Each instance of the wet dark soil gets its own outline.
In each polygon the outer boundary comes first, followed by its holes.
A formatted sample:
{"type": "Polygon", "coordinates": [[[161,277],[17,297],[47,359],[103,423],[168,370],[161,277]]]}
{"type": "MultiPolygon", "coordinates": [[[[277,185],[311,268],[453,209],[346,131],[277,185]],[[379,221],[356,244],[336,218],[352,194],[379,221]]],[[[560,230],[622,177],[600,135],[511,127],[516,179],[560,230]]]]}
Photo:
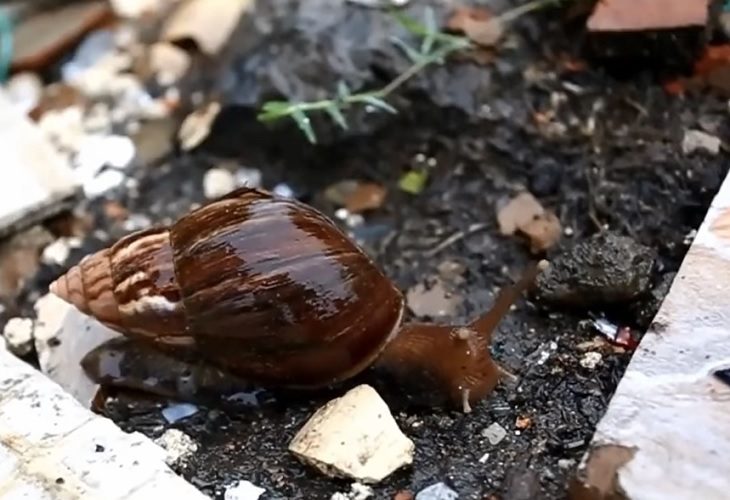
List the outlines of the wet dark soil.
{"type": "MultiPolygon", "coordinates": [[[[463,321],[490,307],[496,289],[515,280],[533,257],[520,239],[500,236],[494,215],[498,201],[526,187],[555,213],[569,233],[547,257],[600,231],[611,231],[652,248],[658,256],[651,278],[653,289],[665,274],[677,271],[690,241],[686,236],[698,226],[727,169],[723,158],[701,153],[685,156],[680,147],[686,128],[703,128],[723,137],[728,133],[726,100],[709,94],[679,98],[666,95],[653,75],[636,74],[618,81],[597,68],[575,71],[564,70],[557,53],[576,50],[578,39],[548,17],[536,17],[519,25],[526,44],[518,51],[504,50],[491,68],[491,92],[479,120],[435,106],[419,95],[410,95],[411,110],[393,118],[375,134],[311,148],[296,131],[288,127],[268,135],[235,113],[217,128],[207,147],[190,154],[177,153],[162,165],[147,169],[136,190],[123,190],[116,195],[131,212],[164,222],[202,201],[202,175],[223,150],[263,172],[265,188],[286,181],[300,197],[332,215],[334,210],[317,194],[341,177],[379,181],[390,189],[386,203],[355,230],[355,236],[403,291],[438,274],[438,265],[449,259],[465,265],[464,281],[457,289],[465,301],[452,322],[463,321]],[[399,176],[414,166],[428,168],[429,181],[423,193],[413,195],[397,190],[399,176]],[[436,252],[430,251],[457,232],[464,236],[436,252]],[[486,228],[471,233],[472,224],[486,224],[486,228]]],[[[607,313],[610,320],[639,329],[646,327],[646,313],[637,318],[635,304],[562,309],[524,297],[499,327],[493,347],[494,356],[520,378],[516,386],[505,384],[468,414],[441,409],[395,409],[396,421],[417,446],[414,464],[375,486],[375,498],[391,498],[399,489],[418,491],[435,482],[445,481],[465,499],[517,498],[509,486],[528,469],[539,484],[539,498],[563,499],[568,476],[583,452],[632,354],[606,346],[589,348],[600,351],[603,359],[594,369],[581,366],[582,344],[598,335],[585,321],[592,314],[607,313]],[[496,421],[508,432],[502,441],[493,446],[481,432],[496,421]],[[529,427],[518,428],[517,419],[529,419],[529,427]]],[[[262,498],[327,499],[336,491],[349,491],[349,482],[329,479],[300,464],[286,449],[288,442],[311,414],[333,394],[279,401],[268,407],[234,412],[212,407],[174,425],[198,440],[201,449],[178,471],[205,492],[220,499],[226,485],[244,478],[268,490],[262,498]]],[[[137,430],[156,437],[168,426],[155,405],[138,403],[107,405],[111,416],[126,430],[137,430]]],[[[105,231],[96,242],[88,241],[84,251],[103,245],[124,231],[100,215],[99,224],[105,231]]],[[[44,269],[43,283],[61,271],[44,269]]],[[[74,253],[69,265],[83,255],[74,253]]]]}

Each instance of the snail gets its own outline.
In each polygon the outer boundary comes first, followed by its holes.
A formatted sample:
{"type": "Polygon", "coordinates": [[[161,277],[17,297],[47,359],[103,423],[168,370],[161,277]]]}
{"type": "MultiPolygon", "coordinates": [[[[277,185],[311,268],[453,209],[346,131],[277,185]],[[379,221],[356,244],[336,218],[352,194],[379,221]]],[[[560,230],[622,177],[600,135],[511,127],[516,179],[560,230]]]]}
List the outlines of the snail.
{"type": "MultiPolygon", "coordinates": [[[[237,189],[189,212],[168,227],[153,227],[129,234],[108,247],[85,257],[50,285],[50,292],[115,331],[136,351],[164,355],[174,365],[211,366],[216,370],[211,387],[228,376],[261,387],[303,390],[329,387],[352,378],[370,368],[387,373],[394,383],[417,385],[416,391],[429,391],[469,413],[472,404],[488,395],[506,372],[491,359],[490,348],[492,331],[548,262],[534,262],[517,283],[502,290],[491,309],[469,324],[451,326],[404,321],[405,301],[402,292],[334,222],[312,206],[295,199],[275,196],[267,191],[248,187],[237,189]]],[[[93,380],[124,384],[124,377],[100,353],[101,345],[81,362],[93,380]]],[[[114,339],[106,348],[121,351],[120,340],[114,339]]],[[[158,379],[148,373],[149,390],[158,379]]]]}

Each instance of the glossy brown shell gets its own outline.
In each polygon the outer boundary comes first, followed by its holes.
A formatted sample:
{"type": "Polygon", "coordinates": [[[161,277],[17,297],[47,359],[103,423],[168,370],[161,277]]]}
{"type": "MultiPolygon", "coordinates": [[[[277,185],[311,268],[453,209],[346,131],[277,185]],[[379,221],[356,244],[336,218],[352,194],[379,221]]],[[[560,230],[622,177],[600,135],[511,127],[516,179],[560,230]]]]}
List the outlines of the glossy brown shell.
{"type": "MultiPolygon", "coordinates": [[[[192,357],[201,357],[253,381],[267,385],[293,387],[319,387],[345,379],[363,370],[379,355],[398,330],[404,309],[403,295],[378,268],[331,220],[309,205],[260,190],[243,188],[190,212],[166,229],[152,229],[127,236],[103,253],[81,264],[81,269],[102,268],[108,261],[120,318],[118,328],[133,336],[159,344],[163,348],[178,346],[192,357]]],[[[102,269],[92,274],[103,276],[102,269]]]]}

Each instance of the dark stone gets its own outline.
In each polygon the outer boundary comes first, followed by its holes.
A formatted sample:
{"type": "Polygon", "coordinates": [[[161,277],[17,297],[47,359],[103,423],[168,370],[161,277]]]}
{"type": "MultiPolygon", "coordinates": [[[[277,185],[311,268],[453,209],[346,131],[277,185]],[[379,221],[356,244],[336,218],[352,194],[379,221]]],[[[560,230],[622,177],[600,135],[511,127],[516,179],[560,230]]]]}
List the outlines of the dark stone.
{"type": "Polygon", "coordinates": [[[567,306],[587,307],[599,304],[610,304],[628,301],[638,297],[648,289],[656,255],[653,250],[636,242],[630,238],[609,233],[599,233],[586,240],[579,242],[551,262],[551,266],[537,278],[537,293],[540,298],[551,303],[567,306]]]}

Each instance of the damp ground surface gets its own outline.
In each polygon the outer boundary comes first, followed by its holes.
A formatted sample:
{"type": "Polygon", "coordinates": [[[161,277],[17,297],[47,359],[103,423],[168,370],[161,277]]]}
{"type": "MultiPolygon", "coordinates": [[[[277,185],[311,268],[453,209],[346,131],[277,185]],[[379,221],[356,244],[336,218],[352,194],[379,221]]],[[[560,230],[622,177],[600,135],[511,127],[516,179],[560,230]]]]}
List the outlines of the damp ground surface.
{"type": "MultiPolygon", "coordinates": [[[[604,74],[599,67],[568,72],[555,54],[574,50],[579,42],[556,23],[538,17],[520,26],[526,42],[520,51],[504,50],[490,68],[490,96],[479,119],[436,107],[419,94],[408,95],[412,107],[371,134],[311,148],[295,130],[283,129],[259,141],[245,138],[248,128],[234,118],[214,130],[213,146],[189,154],[177,153],[162,165],[140,173],[138,187],[114,194],[130,211],[156,222],[176,217],[203,200],[202,181],[206,169],[216,164],[223,150],[263,173],[265,188],[285,181],[299,197],[333,216],[335,208],[322,201],[321,190],[342,178],[374,180],[390,189],[385,204],[354,230],[354,235],[403,291],[439,275],[439,265],[449,260],[464,265],[463,281],[453,288],[465,300],[456,315],[435,321],[461,322],[489,308],[497,289],[514,281],[533,257],[521,239],[499,235],[495,217],[497,203],[527,188],[547,207],[555,211],[568,234],[546,255],[550,258],[599,231],[613,231],[655,249],[659,257],[652,271],[652,287],[677,269],[727,169],[720,157],[701,152],[685,155],[680,147],[685,129],[701,128],[721,137],[727,135],[727,101],[708,94],[679,98],[666,95],[653,75],[637,74],[619,79],[604,74]],[[405,171],[422,162],[429,166],[429,183],[418,196],[400,191],[396,184],[405,171]],[[457,233],[461,235],[437,252],[431,251],[457,233]]],[[[599,335],[588,323],[592,313],[640,330],[647,327],[646,314],[638,315],[636,304],[570,309],[540,302],[525,297],[499,326],[493,347],[494,356],[518,377],[517,384],[504,384],[467,414],[440,408],[394,408],[397,422],[416,445],[414,464],[374,486],[375,498],[390,498],[403,488],[415,492],[443,480],[464,499],[562,499],[572,470],[584,451],[631,356],[606,344],[585,345],[599,335]],[[482,432],[496,421],[508,432],[500,442],[492,445],[482,432]],[[587,369],[579,363],[587,351],[601,352],[601,362],[587,369]]],[[[286,449],[291,438],[316,409],[338,392],[279,400],[263,408],[234,410],[202,407],[197,414],[174,424],[199,442],[200,449],[178,472],[215,499],[236,479],[245,479],[268,490],[261,498],[328,499],[335,491],[349,491],[349,481],[329,479],[299,463],[286,449]]],[[[108,414],[125,430],[137,430],[156,438],[169,426],[158,411],[168,403],[122,400],[107,405],[108,414]]],[[[101,201],[92,205],[101,233],[73,255],[69,265],[125,232],[104,215],[101,201]]],[[[44,268],[35,285],[42,287],[63,270],[44,268]]]]}

